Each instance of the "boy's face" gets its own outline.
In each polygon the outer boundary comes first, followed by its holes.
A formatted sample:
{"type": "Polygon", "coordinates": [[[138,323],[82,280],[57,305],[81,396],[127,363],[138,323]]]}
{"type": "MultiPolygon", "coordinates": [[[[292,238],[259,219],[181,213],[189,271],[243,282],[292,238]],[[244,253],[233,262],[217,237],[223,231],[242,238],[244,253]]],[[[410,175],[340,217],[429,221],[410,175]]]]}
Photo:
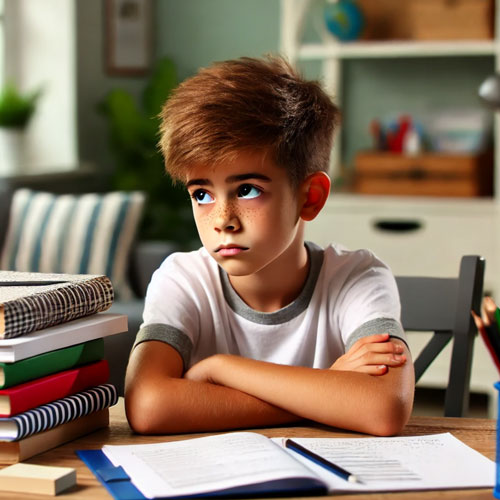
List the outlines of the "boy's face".
{"type": "Polygon", "coordinates": [[[275,261],[294,243],[302,245],[299,202],[285,170],[277,166],[262,153],[240,153],[235,161],[221,164],[214,168],[199,165],[191,169],[187,177],[186,185],[192,199],[193,211],[199,235],[204,247],[230,276],[245,276],[259,272],[275,261]]]}

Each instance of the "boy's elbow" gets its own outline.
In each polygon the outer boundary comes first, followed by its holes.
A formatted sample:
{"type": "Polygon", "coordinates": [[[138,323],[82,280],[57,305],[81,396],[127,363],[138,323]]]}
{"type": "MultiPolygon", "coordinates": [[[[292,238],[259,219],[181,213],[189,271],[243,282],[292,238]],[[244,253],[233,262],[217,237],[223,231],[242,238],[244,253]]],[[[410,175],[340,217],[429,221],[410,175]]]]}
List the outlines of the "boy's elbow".
{"type": "Polygon", "coordinates": [[[134,432],[140,434],[168,434],[174,432],[176,429],[170,429],[169,423],[176,422],[176,415],[171,414],[168,408],[173,408],[173,405],[169,404],[168,392],[164,391],[160,394],[157,388],[150,385],[145,387],[144,385],[140,388],[131,388],[125,391],[125,405],[126,415],[129,425],[134,432]]]}
{"type": "MultiPolygon", "coordinates": [[[[400,434],[408,422],[412,413],[413,407],[415,384],[413,364],[407,363],[400,374],[390,386],[383,387],[378,391],[372,418],[370,424],[371,427],[370,434],[381,436],[392,436],[400,434]]],[[[384,380],[380,378],[380,383],[384,380]]]]}
{"type": "Polygon", "coordinates": [[[413,397],[399,397],[395,394],[386,398],[374,413],[374,417],[368,422],[369,428],[369,434],[384,437],[392,436],[400,434],[408,422],[411,414],[413,403],[413,397]]]}
{"type": "Polygon", "coordinates": [[[400,434],[406,425],[407,420],[401,419],[391,416],[384,420],[380,420],[379,422],[373,423],[373,426],[370,431],[369,434],[376,436],[385,437],[394,436],[400,434]]]}
{"type": "Polygon", "coordinates": [[[125,402],[126,416],[131,429],[138,434],[151,434],[155,432],[154,425],[154,418],[152,418],[158,404],[158,398],[153,396],[149,390],[143,388],[140,390],[129,390],[125,392],[125,402]]]}

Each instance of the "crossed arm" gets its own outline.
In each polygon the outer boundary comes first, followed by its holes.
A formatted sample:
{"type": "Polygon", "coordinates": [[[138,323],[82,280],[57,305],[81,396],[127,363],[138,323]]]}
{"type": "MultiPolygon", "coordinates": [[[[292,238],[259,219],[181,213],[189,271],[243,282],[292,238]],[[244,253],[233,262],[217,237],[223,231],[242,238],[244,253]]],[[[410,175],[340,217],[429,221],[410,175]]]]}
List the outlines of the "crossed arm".
{"type": "Polygon", "coordinates": [[[389,339],[386,333],[361,339],[328,369],[316,369],[275,364],[229,355],[214,355],[196,364],[183,375],[183,365],[179,353],[167,344],[156,341],[143,342],[133,350],[127,371],[125,400],[129,424],[139,433],[177,433],[216,430],[284,424],[304,419],[309,419],[332,426],[378,435],[390,435],[398,433],[406,424],[412,409],[414,383],[413,366],[405,344],[397,339],[389,339]]]}

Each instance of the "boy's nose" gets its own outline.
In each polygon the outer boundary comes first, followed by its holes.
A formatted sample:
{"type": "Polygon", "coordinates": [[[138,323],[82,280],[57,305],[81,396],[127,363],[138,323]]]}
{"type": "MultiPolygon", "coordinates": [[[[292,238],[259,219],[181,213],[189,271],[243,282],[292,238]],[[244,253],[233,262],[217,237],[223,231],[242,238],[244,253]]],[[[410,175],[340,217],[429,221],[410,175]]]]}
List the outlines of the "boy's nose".
{"type": "Polygon", "coordinates": [[[227,209],[223,209],[218,213],[215,223],[215,230],[219,232],[224,231],[229,231],[231,232],[238,231],[241,227],[239,219],[233,212],[227,209]]]}

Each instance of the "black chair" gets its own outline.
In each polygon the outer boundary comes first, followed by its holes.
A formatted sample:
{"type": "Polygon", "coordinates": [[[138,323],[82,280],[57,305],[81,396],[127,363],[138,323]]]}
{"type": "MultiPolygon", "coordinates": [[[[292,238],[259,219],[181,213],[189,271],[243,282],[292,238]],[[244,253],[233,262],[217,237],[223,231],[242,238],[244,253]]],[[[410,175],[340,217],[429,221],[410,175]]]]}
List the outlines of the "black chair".
{"type": "Polygon", "coordinates": [[[458,278],[410,277],[397,276],[396,279],[400,294],[402,310],[402,325],[406,331],[427,332],[434,332],[431,338],[414,362],[416,382],[419,379],[451,339],[453,339],[449,376],[445,394],[444,416],[457,417],[465,416],[469,406],[469,391],[474,341],[477,331],[471,313],[471,309],[479,314],[482,297],[485,266],[485,260],[478,256],[464,256],[461,260],[458,278]]]}

